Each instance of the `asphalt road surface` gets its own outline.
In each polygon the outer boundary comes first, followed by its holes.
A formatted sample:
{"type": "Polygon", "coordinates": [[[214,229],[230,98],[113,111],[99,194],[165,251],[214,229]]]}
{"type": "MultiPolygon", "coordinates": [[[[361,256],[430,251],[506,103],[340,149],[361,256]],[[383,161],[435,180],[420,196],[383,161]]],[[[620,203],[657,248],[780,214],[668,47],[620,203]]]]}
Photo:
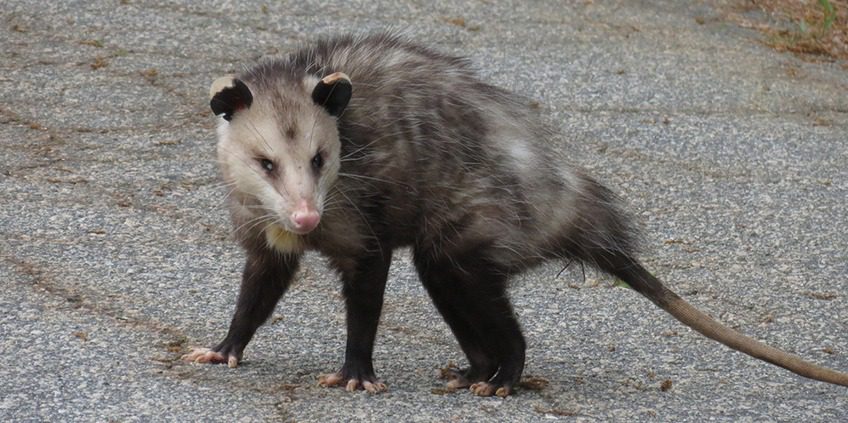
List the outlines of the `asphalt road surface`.
{"type": "Polygon", "coordinates": [[[240,368],[183,364],[178,358],[190,347],[214,344],[224,335],[235,302],[243,256],[231,239],[215,162],[214,118],[208,108],[207,89],[212,80],[269,56],[281,55],[316,37],[344,32],[364,33],[392,28],[440,50],[469,56],[487,80],[530,97],[561,135],[552,141],[623,197],[644,228],[645,264],[684,297],[734,328],[827,366],[848,372],[848,66],[845,62],[802,59],[770,49],[754,27],[768,18],[725,2],[627,1],[441,2],[408,1],[288,2],[64,1],[5,0],[0,17],[0,421],[676,421],[848,421],[848,389],[810,381],[728,349],[685,328],[644,299],[591,270],[556,262],[516,278],[511,294],[528,340],[526,379],[514,396],[504,399],[445,392],[438,372],[450,363],[464,364],[461,352],[418,282],[405,251],[393,263],[374,363],[390,390],[377,396],[315,386],[318,374],[338,370],[344,354],[344,315],[338,281],[319,256],[309,256],[297,282],[250,345],[240,368]]]}

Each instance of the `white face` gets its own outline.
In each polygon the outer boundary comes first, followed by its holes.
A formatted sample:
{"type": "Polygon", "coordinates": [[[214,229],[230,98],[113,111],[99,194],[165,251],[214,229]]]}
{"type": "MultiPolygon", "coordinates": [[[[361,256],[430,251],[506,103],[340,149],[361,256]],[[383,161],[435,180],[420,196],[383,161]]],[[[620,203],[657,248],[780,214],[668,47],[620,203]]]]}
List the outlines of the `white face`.
{"type": "Polygon", "coordinates": [[[301,104],[292,101],[281,108],[281,98],[271,99],[255,98],[250,108],[238,111],[230,122],[222,120],[219,126],[218,157],[224,177],[233,198],[240,208],[237,212],[245,215],[236,220],[249,227],[236,229],[266,231],[275,225],[286,232],[297,235],[304,235],[315,229],[320,222],[327,194],[338,175],[340,146],[335,120],[305,98],[301,104]]]}

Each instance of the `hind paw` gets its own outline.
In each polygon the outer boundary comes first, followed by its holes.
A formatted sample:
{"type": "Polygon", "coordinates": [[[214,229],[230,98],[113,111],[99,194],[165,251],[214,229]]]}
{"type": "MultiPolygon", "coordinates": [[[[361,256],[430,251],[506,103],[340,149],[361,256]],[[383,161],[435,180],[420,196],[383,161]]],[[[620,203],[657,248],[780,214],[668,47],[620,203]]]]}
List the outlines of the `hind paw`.
{"type": "Polygon", "coordinates": [[[472,366],[468,368],[460,369],[450,364],[448,367],[441,369],[441,373],[440,378],[448,380],[445,387],[449,390],[454,390],[468,388],[477,383],[486,381],[496,372],[497,368],[491,369],[481,370],[481,366],[476,367],[472,366]]]}
{"type": "Polygon", "coordinates": [[[486,382],[479,382],[471,385],[469,388],[471,392],[478,396],[489,396],[496,395],[502,398],[509,396],[512,392],[511,387],[506,385],[500,386],[492,383],[486,382]]]}
{"type": "Polygon", "coordinates": [[[481,377],[477,380],[470,379],[467,375],[471,372],[467,369],[447,368],[442,370],[441,378],[449,381],[446,384],[446,388],[451,391],[470,387],[474,383],[486,379],[481,377]]]}

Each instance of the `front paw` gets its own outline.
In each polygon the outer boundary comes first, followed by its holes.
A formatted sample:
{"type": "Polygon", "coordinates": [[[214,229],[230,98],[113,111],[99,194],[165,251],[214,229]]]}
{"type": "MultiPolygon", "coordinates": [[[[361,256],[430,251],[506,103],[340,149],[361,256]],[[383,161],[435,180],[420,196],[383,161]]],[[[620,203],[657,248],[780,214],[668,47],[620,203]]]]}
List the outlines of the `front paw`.
{"type": "Polygon", "coordinates": [[[242,355],[238,354],[233,351],[211,349],[207,348],[192,348],[190,352],[182,356],[182,360],[186,362],[195,363],[227,364],[229,368],[233,368],[237,367],[242,355]]]}
{"type": "Polygon", "coordinates": [[[350,370],[345,364],[341,371],[335,373],[319,375],[318,385],[324,387],[344,386],[348,392],[353,392],[357,390],[362,389],[372,394],[382,392],[387,390],[387,386],[377,378],[373,371],[358,371],[350,370]]]}

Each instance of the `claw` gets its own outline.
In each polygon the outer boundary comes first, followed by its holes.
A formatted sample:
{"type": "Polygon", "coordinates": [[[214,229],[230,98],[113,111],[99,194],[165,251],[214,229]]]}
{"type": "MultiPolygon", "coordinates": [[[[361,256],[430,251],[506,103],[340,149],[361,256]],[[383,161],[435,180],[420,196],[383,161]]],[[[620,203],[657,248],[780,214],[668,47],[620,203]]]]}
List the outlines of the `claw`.
{"type": "Polygon", "coordinates": [[[468,381],[463,378],[458,377],[451,380],[446,383],[446,389],[453,390],[460,389],[469,387],[471,385],[468,381]]]}
{"type": "Polygon", "coordinates": [[[227,357],[220,353],[207,348],[193,348],[190,352],[182,356],[181,359],[186,362],[193,363],[210,363],[214,364],[227,363],[229,368],[235,368],[238,364],[238,358],[231,355],[227,357]]]}
{"type": "Polygon", "coordinates": [[[364,381],[361,386],[369,393],[373,394],[385,391],[387,387],[384,383],[380,382],[373,383],[368,381],[364,381]]]}
{"type": "Polygon", "coordinates": [[[337,386],[342,380],[342,376],[338,373],[333,373],[329,374],[320,375],[318,381],[318,385],[322,387],[330,387],[337,386]]]}
{"type": "MultiPolygon", "coordinates": [[[[468,388],[475,384],[484,383],[493,375],[486,376],[489,372],[471,367],[462,369],[450,364],[440,370],[440,378],[447,380],[445,388],[449,391],[453,391],[460,389],[468,388]]],[[[480,385],[481,393],[483,388],[480,385]]],[[[471,391],[476,392],[476,390],[471,391]]]]}
{"type": "Polygon", "coordinates": [[[478,396],[490,396],[495,395],[499,397],[504,398],[508,396],[512,393],[511,387],[507,386],[499,386],[486,382],[477,382],[479,383],[472,384],[469,389],[473,393],[478,396]]]}
{"type": "Polygon", "coordinates": [[[490,396],[495,393],[496,388],[492,385],[486,382],[478,382],[470,386],[470,390],[477,396],[490,396]]]}
{"type": "Polygon", "coordinates": [[[318,381],[318,385],[322,387],[333,387],[342,385],[344,383],[345,390],[349,392],[354,392],[361,388],[369,393],[374,394],[387,390],[387,386],[381,382],[372,382],[353,378],[345,380],[341,373],[333,373],[319,376],[318,381]]]}

